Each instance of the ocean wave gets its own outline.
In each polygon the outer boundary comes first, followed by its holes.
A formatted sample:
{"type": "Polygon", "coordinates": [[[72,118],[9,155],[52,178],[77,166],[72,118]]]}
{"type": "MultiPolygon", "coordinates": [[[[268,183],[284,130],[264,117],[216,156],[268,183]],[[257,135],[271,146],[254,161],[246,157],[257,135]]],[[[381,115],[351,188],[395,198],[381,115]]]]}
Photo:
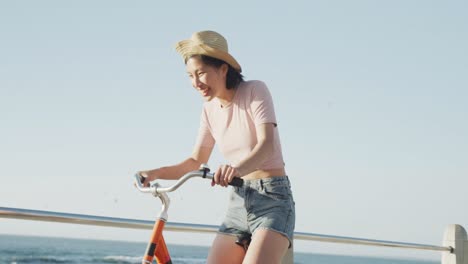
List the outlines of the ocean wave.
{"type": "Polygon", "coordinates": [[[137,264],[141,263],[141,261],[142,257],[121,256],[120,256],[106,256],[102,258],[102,261],[108,263],[133,263],[137,264]]]}
{"type": "Polygon", "coordinates": [[[15,257],[11,259],[11,263],[68,263],[72,262],[71,259],[63,258],[64,257],[50,256],[24,256],[20,257],[15,257]]]}

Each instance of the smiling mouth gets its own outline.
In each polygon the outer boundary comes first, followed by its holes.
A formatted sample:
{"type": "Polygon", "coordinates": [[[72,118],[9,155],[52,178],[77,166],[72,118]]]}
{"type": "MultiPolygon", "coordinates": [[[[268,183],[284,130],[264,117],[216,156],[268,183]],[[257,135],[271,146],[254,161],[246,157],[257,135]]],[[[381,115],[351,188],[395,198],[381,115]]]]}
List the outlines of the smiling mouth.
{"type": "Polygon", "coordinates": [[[209,88],[207,88],[199,90],[203,97],[204,95],[204,97],[208,96],[209,90],[209,88]]]}

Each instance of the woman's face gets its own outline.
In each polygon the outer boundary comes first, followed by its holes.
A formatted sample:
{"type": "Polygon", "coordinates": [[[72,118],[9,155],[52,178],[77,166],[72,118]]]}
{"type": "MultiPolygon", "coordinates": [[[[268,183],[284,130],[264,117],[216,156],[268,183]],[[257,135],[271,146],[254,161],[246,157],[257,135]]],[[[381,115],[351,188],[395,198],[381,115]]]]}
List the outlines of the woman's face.
{"type": "Polygon", "coordinates": [[[209,101],[216,97],[222,97],[223,93],[227,92],[226,83],[227,65],[223,65],[219,68],[204,64],[200,57],[195,56],[188,59],[186,65],[187,72],[191,81],[192,85],[202,96],[205,100],[209,101]]]}

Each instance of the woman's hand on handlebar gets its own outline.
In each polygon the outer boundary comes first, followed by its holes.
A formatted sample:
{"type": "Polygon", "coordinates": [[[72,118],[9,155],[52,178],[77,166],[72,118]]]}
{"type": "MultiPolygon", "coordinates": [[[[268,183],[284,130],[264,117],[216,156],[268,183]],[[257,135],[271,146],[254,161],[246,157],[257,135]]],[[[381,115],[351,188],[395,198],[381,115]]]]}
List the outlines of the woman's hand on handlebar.
{"type": "Polygon", "coordinates": [[[143,181],[141,181],[144,187],[148,187],[150,186],[150,182],[156,180],[158,178],[156,173],[152,172],[151,174],[146,171],[141,171],[137,173],[140,175],[140,176],[142,180],[143,181]]]}
{"type": "Polygon", "coordinates": [[[238,170],[235,168],[229,165],[221,165],[217,170],[214,175],[212,185],[217,184],[224,187],[227,187],[230,182],[235,178],[233,177],[239,177],[241,176],[238,170]]]}

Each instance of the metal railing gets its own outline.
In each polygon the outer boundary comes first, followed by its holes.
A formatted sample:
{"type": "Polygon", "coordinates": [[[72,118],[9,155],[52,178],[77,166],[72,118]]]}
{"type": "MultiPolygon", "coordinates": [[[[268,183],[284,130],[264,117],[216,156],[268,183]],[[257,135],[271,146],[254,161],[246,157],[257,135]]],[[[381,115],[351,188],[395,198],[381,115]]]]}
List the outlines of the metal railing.
{"type": "MultiPolygon", "coordinates": [[[[55,212],[4,207],[0,207],[0,218],[7,218],[66,223],[112,227],[142,229],[152,229],[154,221],[120,218],[98,216],[55,212]]],[[[361,245],[414,249],[437,251],[452,253],[455,248],[448,246],[440,246],[399,242],[349,237],[328,235],[299,232],[294,232],[294,240],[304,240],[361,245]]],[[[209,225],[178,223],[168,222],[165,226],[165,230],[169,231],[188,232],[214,233],[218,231],[218,226],[209,225]]]]}

